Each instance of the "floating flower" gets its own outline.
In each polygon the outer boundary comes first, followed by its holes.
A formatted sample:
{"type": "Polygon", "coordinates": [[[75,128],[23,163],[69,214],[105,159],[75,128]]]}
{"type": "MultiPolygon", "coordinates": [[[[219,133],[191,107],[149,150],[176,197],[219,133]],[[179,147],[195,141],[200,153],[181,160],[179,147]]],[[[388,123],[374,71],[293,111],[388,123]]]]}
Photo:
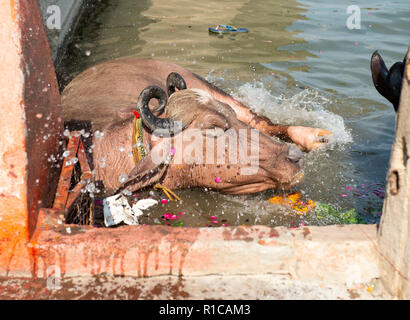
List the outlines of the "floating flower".
{"type": "Polygon", "coordinates": [[[171,213],[167,213],[162,216],[164,218],[162,219],[171,220],[175,220],[179,218],[175,215],[171,213]]]}
{"type": "Polygon", "coordinates": [[[216,177],[215,180],[216,183],[219,183],[223,180],[219,177],[216,177]]]}
{"type": "Polygon", "coordinates": [[[300,201],[301,194],[299,193],[294,193],[285,197],[281,196],[276,196],[269,199],[270,200],[267,200],[273,204],[278,204],[282,206],[287,206],[296,211],[299,215],[303,215],[307,213],[311,210],[315,208],[316,204],[313,200],[309,200],[307,203],[301,200],[300,201]]]}
{"type": "Polygon", "coordinates": [[[217,217],[213,216],[211,216],[210,219],[215,220],[217,220],[217,217]]]}
{"type": "Polygon", "coordinates": [[[384,199],[384,192],[377,191],[373,191],[373,195],[374,194],[378,197],[382,199],[384,199]]]}
{"type": "Polygon", "coordinates": [[[166,204],[170,201],[167,199],[162,199],[161,202],[162,204],[166,204]]]}

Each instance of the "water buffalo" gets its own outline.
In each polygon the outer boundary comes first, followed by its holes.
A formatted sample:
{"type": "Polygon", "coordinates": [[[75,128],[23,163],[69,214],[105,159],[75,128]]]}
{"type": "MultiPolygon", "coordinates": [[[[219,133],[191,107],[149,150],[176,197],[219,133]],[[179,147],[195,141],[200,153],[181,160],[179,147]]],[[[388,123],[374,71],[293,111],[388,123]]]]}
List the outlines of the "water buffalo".
{"type": "Polygon", "coordinates": [[[402,84],[404,72],[405,62],[406,57],[402,62],[396,62],[389,70],[386,66],[380,54],[376,50],[371,57],[371,65],[372,79],[375,87],[380,94],[385,97],[388,101],[392,103],[396,113],[399,107],[402,84]]]}
{"type": "Polygon", "coordinates": [[[305,150],[309,150],[324,143],[323,136],[332,134],[327,131],[313,128],[273,125],[267,118],[258,116],[238,101],[200,77],[176,65],[158,61],[128,58],[106,62],[88,69],[75,78],[65,89],[62,96],[62,110],[65,121],[90,121],[93,127],[94,137],[93,156],[95,179],[103,181],[108,194],[126,188],[131,192],[158,182],[170,188],[198,187],[207,187],[231,194],[248,194],[272,188],[291,188],[303,179],[303,155],[297,147],[272,139],[271,135],[292,141],[305,150]],[[230,135],[238,136],[241,130],[246,138],[234,152],[238,154],[244,150],[250,150],[256,141],[257,153],[250,156],[256,158],[258,162],[256,171],[243,174],[244,163],[232,163],[228,157],[232,151],[228,150],[223,159],[206,161],[202,163],[186,157],[187,151],[193,145],[186,143],[194,131],[204,139],[202,144],[204,153],[209,155],[209,133],[216,149],[218,139],[224,134],[228,139],[230,135]],[[148,151],[146,156],[136,166],[132,154],[133,110],[138,110],[143,121],[143,141],[148,151]],[[154,158],[153,151],[160,146],[169,154],[160,161],[154,158]],[[259,132],[257,140],[252,139],[252,130],[259,132]],[[167,89],[165,80],[169,74],[167,89]],[[182,77],[171,77],[179,73],[182,77]],[[175,87],[183,89],[175,92],[175,87]],[[168,91],[169,97],[165,94],[164,89],[168,91]],[[183,159],[178,163],[174,159],[183,159]]]}

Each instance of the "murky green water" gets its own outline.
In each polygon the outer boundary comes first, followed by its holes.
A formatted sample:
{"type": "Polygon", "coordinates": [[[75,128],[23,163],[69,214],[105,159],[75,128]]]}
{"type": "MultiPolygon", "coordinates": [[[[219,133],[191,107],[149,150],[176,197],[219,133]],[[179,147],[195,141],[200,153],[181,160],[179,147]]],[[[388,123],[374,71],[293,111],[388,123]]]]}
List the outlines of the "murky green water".
{"type": "MultiPolygon", "coordinates": [[[[305,182],[298,188],[305,198],[330,205],[341,211],[355,209],[366,222],[372,223],[378,220],[383,200],[382,193],[394,134],[395,116],[392,106],[378,94],[372,85],[369,64],[371,53],[378,48],[388,66],[404,57],[409,42],[410,30],[410,4],[407,0],[393,1],[339,1],[335,4],[324,1],[286,0],[217,1],[157,0],[148,1],[118,0],[102,0],[98,8],[83,20],[82,26],[71,44],[65,60],[61,80],[65,83],[90,66],[110,59],[131,56],[164,60],[179,64],[205,77],[259,112],[280,123],[321,127],[335,132],[335,141],[328,149],[307,153],[305,182]],[[219,24],[229,24],[250,29],[249,33],[219,37],[208,33],[208,27],[219,24]],[[361,30],[350,30],[346,27],[347,7],[353,3],[361,8],[361,30]]],[[[217,216],[221,223],[236,224],[297,225],[302,221],[309,224],[338,223],[338,219],[334,217],[319,219],[314,215],[300,216],[271,204],[266,200],[274,195],[273,191],[242,197],[226,196],[203,190],[183,190],[177,192],[185,202],[178,204],[160,205],[143,219],[142,223],[154,223],[161,220],[161,213],[185,211],[181,219],[185,225],[207,225],[211,216],[217,216]]]]}

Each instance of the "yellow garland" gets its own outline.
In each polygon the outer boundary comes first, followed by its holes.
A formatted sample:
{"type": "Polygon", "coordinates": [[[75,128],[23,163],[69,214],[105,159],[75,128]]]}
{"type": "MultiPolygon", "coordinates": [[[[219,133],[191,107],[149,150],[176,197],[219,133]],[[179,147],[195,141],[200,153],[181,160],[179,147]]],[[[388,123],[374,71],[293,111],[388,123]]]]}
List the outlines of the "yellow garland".
{"type": "Polygon", "coordinates": [[[132,151],[135,164],[142,160],[145,155],[145,153],[143,145],[142,124],[142,119],[140,118],[134,117],[133,127],[132,142],[132,151]]]}
{"type": "MultiPolygon", "coordinates": [[[[132,142],[132,151],[135,164],[142,160],[145,156],[145,152],[143,144],[142,121],[142,119],[138,117],[134,117],[133,127],[132,142]]],[[[182,201],[173,191],[168,188],[159,184],[154,185],[154,190],[161,189],[166,195],[170,201],[177,201],[175,200],[182,201]]]]}

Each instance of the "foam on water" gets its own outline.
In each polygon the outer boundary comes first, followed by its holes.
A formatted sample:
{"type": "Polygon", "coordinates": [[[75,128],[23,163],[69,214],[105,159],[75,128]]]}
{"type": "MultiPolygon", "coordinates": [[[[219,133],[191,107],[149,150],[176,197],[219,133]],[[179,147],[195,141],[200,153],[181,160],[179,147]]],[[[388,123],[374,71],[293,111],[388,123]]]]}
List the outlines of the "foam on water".
{"type": "Polygon", "coordinates": [[[251,108],[257,113],[265,115],[275,123],[294,125],[302,125],[321,128],[331,131],[334,135],[331,144],[347,144],[353,141],[350,131],[346,128],[344,120],[341,116],[327,110],[332,104],[337,102],[315,89],[308,88],[289,96],[283,94],[276,96],[264,87],[266,86],[260,81],[255,81],[252,83],[245,83],[231,93],[233,96],[240,101],[251,108]]]}

